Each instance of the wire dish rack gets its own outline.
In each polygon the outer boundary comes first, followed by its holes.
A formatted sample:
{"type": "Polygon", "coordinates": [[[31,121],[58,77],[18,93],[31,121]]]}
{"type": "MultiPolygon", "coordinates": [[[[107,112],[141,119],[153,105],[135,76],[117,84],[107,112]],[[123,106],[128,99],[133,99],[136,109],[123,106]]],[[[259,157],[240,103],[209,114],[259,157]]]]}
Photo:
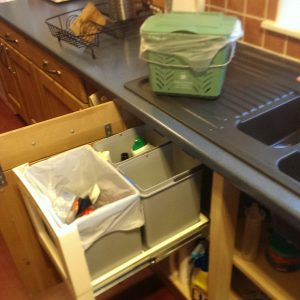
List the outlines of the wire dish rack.
{"type": "Polygon", "coordinates": [[[151,11],[147,10],[141,11],[136,18],[123,21],[118,21],[110,18],[107,12],[107,6],[104,5],[96,7],[107,17],[107,23],[104,27],[92,22],[86,22],[82,23],[80,32],[85,32],[85,34],[76,35],[71,31],[70,26],[75,19],[79,16],[83,8],[64,13],[48,18],[45,21],[51,33],[59,42],[63,41],[80,48],[84,47],[90,50],[93,58],[95,58],[94,47],[98,47],[100,42],[100,34],[108,34],[116,38],[124,38],[128,29],[133,27],[138,28],[147,17],[151,15],[151,11]]]}

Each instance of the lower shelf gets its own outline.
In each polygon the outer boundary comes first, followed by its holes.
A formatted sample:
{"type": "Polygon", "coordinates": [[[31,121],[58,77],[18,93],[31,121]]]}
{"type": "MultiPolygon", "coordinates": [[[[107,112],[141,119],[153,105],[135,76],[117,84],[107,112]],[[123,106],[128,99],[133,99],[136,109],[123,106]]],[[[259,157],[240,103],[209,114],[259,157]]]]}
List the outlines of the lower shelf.
{"type": "Polygon", "coordinates": [[[237,250],[234,255],[233,260],[234,265],[254,283],[258,287],[272,299],[278,299],[291,300],[300,299],[300,291],[299,287],[300,277],[300,271],[285,273],[277,271],[269,264],[265,256],[265,246],[262,242],[261,248],[259,254],[257,258],[254,262],[250,262],[243,259],[241,253],[237,250]]]}
{"type": "Polygon", "coordinates": [[[191,299],[190,294],[190,292],[186,286],[182,284],[176,276],[170,276],[168,277],[169,279],[174,285],[182,294],[184,298],[188,300],[191,299]]]}
{"type": "Polygon", "coordinates": [[[230,300],[245,299],[269,300],[272,300],[263,292],[251,281],[240,271],[237,268],[233,267],[232,274],[231,287],[230,300]]]}
{"type": "Polygon", "coordinates": [[[178,298],[181,299],[187,300],[191,300],[190,292],[188,286],[184,285],[180,280],[178,275],[179,275],[177,271],[172,274],[170,270],[170,266],[168,260],[169,259],[166,259],[154,267],[156,273],[164,283],[167,286],[178,294],[178,298]]]}

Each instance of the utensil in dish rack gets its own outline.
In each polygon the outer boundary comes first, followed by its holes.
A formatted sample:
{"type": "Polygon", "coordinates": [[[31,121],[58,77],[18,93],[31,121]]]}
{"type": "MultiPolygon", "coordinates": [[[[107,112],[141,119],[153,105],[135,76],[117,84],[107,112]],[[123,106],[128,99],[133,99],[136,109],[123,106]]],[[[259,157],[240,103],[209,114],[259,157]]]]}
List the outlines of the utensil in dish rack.
{"type": "Polygon", "coordinates": [[[134,0],[110,0],[109,2],[108,0],[109,10],[109,14],[112,19],[119,21],[124,21],[130,19],[132,19],[136,17],[136,6],[135,8],[136,1],[134,0]]]}

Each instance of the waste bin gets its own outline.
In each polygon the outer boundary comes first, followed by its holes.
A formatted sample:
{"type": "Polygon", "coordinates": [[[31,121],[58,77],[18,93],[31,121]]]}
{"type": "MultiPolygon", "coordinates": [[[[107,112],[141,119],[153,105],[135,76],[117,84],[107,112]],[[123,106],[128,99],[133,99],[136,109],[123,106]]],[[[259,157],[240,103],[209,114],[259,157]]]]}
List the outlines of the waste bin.
{"type": "Polygon", "coordinates": [[[48,226],[44,233],[49,235],[48,243],[54,243],[55,254],[53,258],[57,260],[60,253],[64,253],[63,259],[70,259],[77,251],[78,244],[83,248],[86,262],[92,279],[96,278],[134,257],[142,252],[142,244],[140,227],[144,225],[144,218],[138,190],[129,183],[111,164],[100,158],[91,146],[88,145],[73,149],[32,165],[24,166],[23,171],[17,170],[18,177],[22,179],[23,183],[34,197],[34,206],[39,208],[39,214],[44,219],[41,223],[48,226]],[[100,197],[95,204],[95,209],[92,213],[79,217],[69,224],[65,223],[65,213],[71,206],[65,194],[72,194],[83,197],[94,184],[99,185],[101,192],[100,197]],[[71,234],[73,245],[66,244],[66,239],[70,239],[71,234]],[[73,246],[74,253],[67,250],[73,246]]]}
{"type": "Polygon", "coordinates": [[[140,31],[141,38],[140,55],[148,64],[150,85],[153,91],[160,94],[184,95],[211,98],[214,98],[220,95],[225,77],[226,67],[230,62],[234,54],[235,43],[243,34],[240,21],[236,17],[230,16],[226,16],[222,13],[208,12],[195,13],[191,12],[173,12],[166,14],[159,14],[149,17],[142,25],[140,31]]]}
{"type": "Polygon", "coordinates": [[[190,226],[199,222],[200,208],[200,196],[202,176],[202,165],[200,161],[193,158],[172,143],[170,143],[152,151],[124,162],[118,165],[120,172],[139,190],[142,201],[145,219],[145,225],[143,228],[143,237],[146,247],[150,248],[190,226]]]}
{"type": "Polygon", "coordinates": [[[121,157],[122,153],[127,153],[129,158],[132,157],[131,150],[134,143],[137,138],[140,137],[146,142],[153,146],[154,148],[162,145],[168,142],[168,139],[153,129],[145,125],[141,125],[133,128],[128,129],[122,132],[96,142],[91,146],[97,151],[109,151],[110,155],[111,162],[114,164],[121,162],[121,157]]]}

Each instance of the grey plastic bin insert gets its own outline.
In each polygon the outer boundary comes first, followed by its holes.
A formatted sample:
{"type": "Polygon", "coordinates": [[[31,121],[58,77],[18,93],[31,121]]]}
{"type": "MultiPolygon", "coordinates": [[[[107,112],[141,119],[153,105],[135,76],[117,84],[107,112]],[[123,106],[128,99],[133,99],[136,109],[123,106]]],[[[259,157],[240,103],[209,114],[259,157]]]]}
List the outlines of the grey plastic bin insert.
{"type": "Polygon", "coordinates": [[[124,162],[118,165],[119,170],[133,183],[140,192],[145,216],[145,225],[143,229],[143,236],[146,247],[152,247],[190,226],[199,222],[200,208],[200,196],[202,176],[202,166],[200,161],[191,157],[173,144],[170,143],[152,151],[124,162]]]}
{"type": "Polygon", "coordinates": [[[97,151],[110,151],[111,161],[114,165],[121,161],[121,153],[126,152],[131,156],[131,148],[135,140],[138,136],[142,137],[145,141],[156,147],[160,146],[168,142],[168,140],[166,137],[162,136],[157,132],[151,128],[145,125],[142,125],[137,127],[126,130],[122,132],[96,142],[93,144],[93,148],[97,151]]]}

